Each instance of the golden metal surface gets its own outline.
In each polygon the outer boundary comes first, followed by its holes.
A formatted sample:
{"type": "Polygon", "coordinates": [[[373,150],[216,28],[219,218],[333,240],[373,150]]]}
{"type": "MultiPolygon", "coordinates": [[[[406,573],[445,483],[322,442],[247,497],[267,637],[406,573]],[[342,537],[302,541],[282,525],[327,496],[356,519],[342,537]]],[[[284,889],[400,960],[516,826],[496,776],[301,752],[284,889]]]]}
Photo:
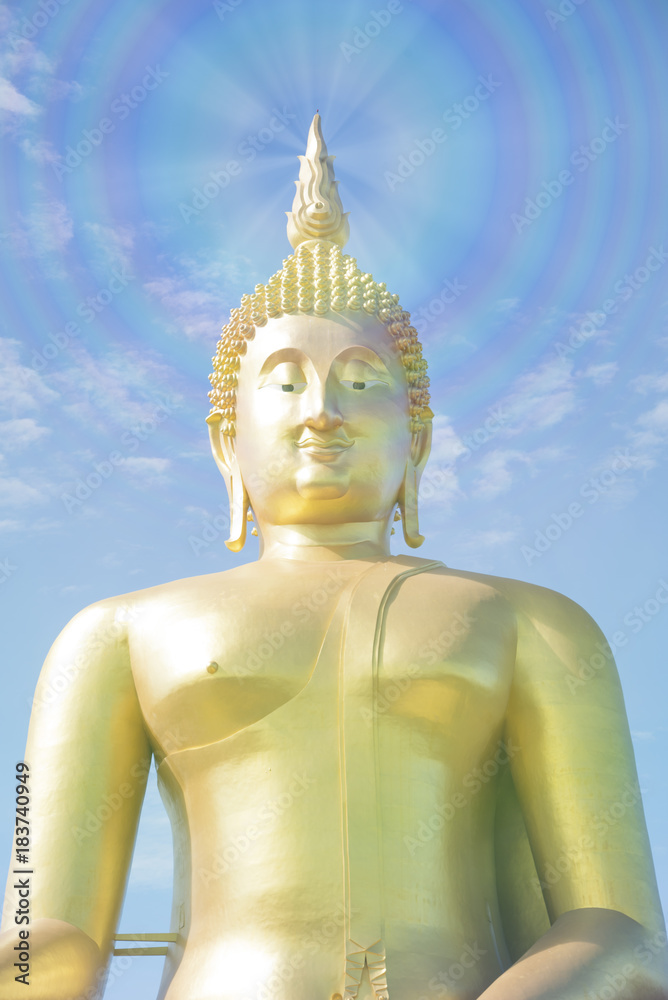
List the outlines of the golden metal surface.
{"type": "Polygon", "coordinates": [[[112,954],[115,956],[146,956],[167,956],[169,950],[165,947],[129,948],[118,948],[114,947],[112,954]]]}
{"type": "Polygon", "coordinates": [[[114,947],[113,951],[113,955],[119,956],[124,955],[133,956],[148,955],[167,956],[168,950],[163,944],[179,941],[179,935],[170,933],[163,934],[142,933],[138,934],[115,934],[115,942],[132,942],[137,941],[158,942],[163,943],[162,947],[137,947],[133,948],[121,947],[114,947]]]}
{"type": "MultiPolygon", "coordinates": [[[[613,996],[623,1000],[667,998],[666,941],[621,690],[612,657],[597,626],[582,609],[557,593],[520,582],[454,570],[427,559],[390,556],[389,535],[398,505],[406,538],[418,545],[417,488],[429,452],[430,412],[413,424],[403,355],[377,315],[332,310],[275,316],[256,328],[237,370],[235,433],[216,414],[208,420],[214,458],[228,485],[240,547],[251,506],[262,546],[259,561],[98,602],[79,613],[54,642],[38,683],[26,751],[33,780],[35,881],[30,1000],[63,1000],[85,995],[119,940],[167,941],[162,1000],[550,1000],[613,996]],[[115,935],[151,756],[175,837],[175,887],[169,935],[115,935]],[[580,675],[582,661],[599,664],[585,682],[580,675]]],[[[13,927],[0,940],[1,1000],[29,995],[13,978],[13,927]]]]}

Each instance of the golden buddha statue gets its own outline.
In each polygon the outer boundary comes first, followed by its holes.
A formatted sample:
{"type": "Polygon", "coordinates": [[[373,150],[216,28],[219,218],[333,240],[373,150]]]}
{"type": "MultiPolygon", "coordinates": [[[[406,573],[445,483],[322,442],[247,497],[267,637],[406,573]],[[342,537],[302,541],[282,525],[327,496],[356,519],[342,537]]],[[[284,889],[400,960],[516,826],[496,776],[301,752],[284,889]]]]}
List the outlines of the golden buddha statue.
{"type": "MultiPolygon", "coordinates": [[[[230,550],[240,551],[251,521],[260,541],[260,559],[227,571],[177,581],[97,603],[79,613],[54,642],[39,681],[26,751],[32,806],[30,858],[33,882],[28,946],[10,918],[0,945],[0,1000],[67,1000],[98,995],[114,942],[151,755],[175,837],[174,895],[170,933],[144,936],[166,942],[161,1000],[603,1000],[656,1000],[668,998],[665,934],[621,691],[610,649],[587,613],[558,593],[520,582],[450,569],[438,561],[390,555],[389,541],[397,511],[408,546],[419,546],[418,483],[429,453],[431,420],[426,369],[417,335],[399,301],[342,251],[348,231],[317,114],[310,129],[287,233],[296,252],[230,316],[215,357],[209,426],[213,455],[227,485],[231,509],[230,550]],[[86,836],[75,835],[103,803],[110,803],[106,820],[86,836]],[[30,990],[17,980],[18,956],[29,953],[30,990]]],[[[14,862],[6,892],[17,894],[14,862]]]]}

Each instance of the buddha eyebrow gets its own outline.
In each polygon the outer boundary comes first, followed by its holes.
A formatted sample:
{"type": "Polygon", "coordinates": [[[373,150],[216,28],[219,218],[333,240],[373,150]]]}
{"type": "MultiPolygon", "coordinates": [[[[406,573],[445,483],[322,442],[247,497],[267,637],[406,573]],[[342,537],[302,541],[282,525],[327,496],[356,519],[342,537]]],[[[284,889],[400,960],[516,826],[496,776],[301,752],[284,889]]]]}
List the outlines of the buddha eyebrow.
{"type": "Polygon", "coordinates": [[[277,365],[287,362],[292,362],[300,366],[309,360],[302,351],[296,348],[290,347],[285,347],[274,352],[267,357],[263,363],[258,375],[260,377],[272,371],[277,365]]]}
{"type": "Polygon", "coordinates": [[[362,361],[368,363],[372,366],[389,374],[387,366],[380,356],[370,348],[362,345],[348,347],[338,355],[333,361],[343,363],[350,361],[362,361]]]}

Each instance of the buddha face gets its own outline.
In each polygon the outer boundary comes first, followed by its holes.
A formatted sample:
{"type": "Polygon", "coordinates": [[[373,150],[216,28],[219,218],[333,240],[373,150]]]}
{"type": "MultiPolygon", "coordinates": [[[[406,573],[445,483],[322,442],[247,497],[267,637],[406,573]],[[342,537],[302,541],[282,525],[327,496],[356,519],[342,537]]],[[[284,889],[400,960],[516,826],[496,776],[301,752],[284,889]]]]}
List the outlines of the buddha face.
{"type": "Polygon", "coordinates": [[[390,517],[415,446],[410,430],[407,384],[400,356],[384,326],[374,316],[330,313],[323,317],[303,314],[280,316],[257,328],[241,362],[237,392],[237,415],[234,457],[260,524],[318,524],[375,521],[390,517]]]}

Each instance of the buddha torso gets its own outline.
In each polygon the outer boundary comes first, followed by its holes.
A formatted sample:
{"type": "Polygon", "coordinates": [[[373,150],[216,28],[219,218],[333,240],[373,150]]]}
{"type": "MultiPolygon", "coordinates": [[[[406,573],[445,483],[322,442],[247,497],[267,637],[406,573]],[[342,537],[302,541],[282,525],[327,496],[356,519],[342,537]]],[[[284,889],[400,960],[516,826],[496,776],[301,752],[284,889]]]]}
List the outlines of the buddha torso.
{"type": "Polygon", "coordinates": [[[513,750],[503,743],[503,726],[515,655],[514,613],[505,598],[483,578],[436,568],[408,575],[396,585],[387,604],[376,663],[371,652],[376,619],[366,620],[394,574],[428,562],[414,559],[367,563],[255,563],[221,574],[179,581],[138,595],[130,639],[131,662],[143,714],[152,736],[161,788],[179,845],[172,927],[188,942],[169,956],[163,989],[168,1000],[329,999],[335,995],[363,997],[357,985],[366,961],[377,993],[395,1000],[416,1000],[423,996],[474,997],[509,964],[498,907],[494,855],[494,820],[497,783],[513,750]],[[348,606],[348,652],[341,653],[343,610],[348,606]],[[368,575],[351,601],[345,588],[366,570],[368,575]]]}
{"type": "MultiPolygon", "coordinates": [[[[426,560],[384,557],[397,506],[406,545],[419,547],[419,480],[429,456],[432,420],[426,366],[416,331],[398,299],[342,252],[349,227],[316,113],[311,128],[287,231],[295,253],[229,315],[213,363],[209,437],[230,498],[230,550],[243,548],[250,508],[268,560],[95,603],[71,620],[50,649],[37,688],[26,751],[31,789],[30,863],[35,871],[30,944],[18,946],[9,908],[0,942],[0,994],[19,1000],[15,952],[33,959],[35,998],[95,995],[117,928],[152,748],[175,840],[174,904],[160,1000],[456,1000],[604,996],[620,981],[628,998],[666,997],[667,969],[649,970],[648,944],[665,936],[622,694],[611,651],[590,616],[565,597],[532,585],[455,571],[426,560]],[[376,553],[375,560],[302,558],[376,553]]],[[[8,893],[26,892],[10,870],[8,893]]]]}

